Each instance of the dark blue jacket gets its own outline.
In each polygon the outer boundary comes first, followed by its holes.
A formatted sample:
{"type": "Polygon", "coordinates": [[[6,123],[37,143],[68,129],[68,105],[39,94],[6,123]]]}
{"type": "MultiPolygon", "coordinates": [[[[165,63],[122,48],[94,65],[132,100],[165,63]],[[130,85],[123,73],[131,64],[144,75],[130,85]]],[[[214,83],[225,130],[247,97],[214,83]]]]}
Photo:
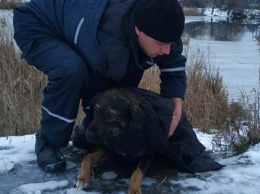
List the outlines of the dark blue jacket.
{"type": "MultiPolygon", "coordinates": [[[[56,0],[33,0],[14,10],[14,25],[15,33],[14,37],[18,45],[22,51],[22,58],[24,58],[31,64],[37,67],[42,65],[42,63],[59,63],[56,58],[52,53],[38,54],[37,45],[40,41],[46,43],[46,46],[55,49],[57,42],[52,44],[51,40],[59,41],[70,48],[72,52],[76,52],[85,62],[89,71],[89,83],[88,94],[90,98],[96,93],[114,86],[137,86],[142,76],[144,70],[156,63],[161,70],[161,95],[165,97],[177,97],[184,98],[186,87],[186,81],[185,66],[186,58],[181,55],[182,51],[182,40],[177,41],[172,45],[170,55],[161,56],[151,59],[144,54],[139,47],[134,29],[133,15],[135,6],[138,0],[56,0]]],[[[62,48],[55,54],[63,56],[66,54],[62,48]]],[[[71,65],[73,65],[73,59],[71,59],[71,65]]]]}

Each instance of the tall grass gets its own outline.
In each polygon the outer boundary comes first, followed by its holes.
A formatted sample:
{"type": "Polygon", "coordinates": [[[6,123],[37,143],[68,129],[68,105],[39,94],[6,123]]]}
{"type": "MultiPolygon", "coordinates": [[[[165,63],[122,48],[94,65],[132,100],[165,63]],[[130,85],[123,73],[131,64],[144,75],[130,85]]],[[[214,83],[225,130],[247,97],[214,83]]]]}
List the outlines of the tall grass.
{"type": "Polygon", "coordinates": [[[184,7],[183,9],[185,16],[203,16],[204,14],[204,9],[200,9],[193,7],[195,8],[190,8],[184,7]]]}
{"type": "Polygon", "coordinates": [[[229,111],[228,130],[226,130],[224,134],[222,132],[223,141],[227,148],[233,150],[233,154],[239,154],[244,152],[252,145],[254,145],[260,142],[260,68],[259,70],[259,74],[258,87],[252,89],[252,90],[249,94],[242,91],[240,91],[240,99],[236,102],[232,102],[229,106],[229,111]]]}
{"type": "Polygon", "coordinates": [[[46,78],[42,74],[32,67],[27,64],[24,60],[20,60],[15,50],[14,46],[9,37],[6,37],[5,31],[6,23],[3,18],[0,23],[1,28],[0,33],[0,93],[0,136],[7,135],[18,135],[30,133],[34,132],[39,126],[40,110],[40,106],[42,89],[46,83],[46,78]]]}
{"type": "Polygon", "coordinates": [[[21,0],[0,0],[0,9],[12,9],[16,7],[17,7],[23,3],[23,1],[21,0]]]}
{"type": "Polygon", "coordinates": [[[204,50],[197,45],[193,46],[189,44],[185,46],[184,53],[188,59],[186,64],[187,68],[187,86],[186,97],[184,103],[184,107],[190,120],[194,126],[199,128],[208,133],[212,129],[225,129],[225,122],[228,115],[228,94],[222,78],[219,73],[219,71],[214,65],[214,60],[211,59],[214,58],[214,53],[210,52],[210,48],[204,49],[204,50]]]}
{"type": "Polygon", "coordinates": [[[161,83],[160,76],[160,71],[157,65],[154,65],[154,66],[145,71],[141,81],[139,85],[140,88],[144,88],[145,89],[150,90],[156,93],[160,93],[160,81],[161,83]]]}
{"type": "Polygon", "coordinates": [[[39,114],[40,116],[39,104],[41,100],[41,90],[44,84],[42,76],[32,68],[29,68],[25,61],[20,61],[17,57],[12,44],[6,45],[0,45],[0,78],[1,82],[0,87],[1,94],[0,95],[0,115],[1,119],[0,124],[0,136],[7,135],[18,135],[23,134],[30,133],[37,129],[39,125],[39,114]]]}

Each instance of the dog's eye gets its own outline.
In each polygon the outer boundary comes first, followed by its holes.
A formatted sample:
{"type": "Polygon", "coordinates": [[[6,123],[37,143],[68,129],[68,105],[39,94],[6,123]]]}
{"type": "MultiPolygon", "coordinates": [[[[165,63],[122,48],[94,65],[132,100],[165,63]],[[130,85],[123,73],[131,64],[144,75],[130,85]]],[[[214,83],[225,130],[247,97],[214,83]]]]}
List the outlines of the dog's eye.
{"type": "Polygon", "coordinates": [[[105,114],[106,118],[108,121],[112,121],[116,120],[118,116],[118,112],[114,110],[110,109],[106,111],[105,114]]]}

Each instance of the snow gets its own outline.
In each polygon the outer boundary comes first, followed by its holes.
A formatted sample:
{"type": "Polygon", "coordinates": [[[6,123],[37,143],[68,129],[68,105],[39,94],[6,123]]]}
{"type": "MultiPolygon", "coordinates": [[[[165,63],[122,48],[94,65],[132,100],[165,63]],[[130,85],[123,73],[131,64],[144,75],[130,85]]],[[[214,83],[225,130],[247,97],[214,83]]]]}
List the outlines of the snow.
{"type": "Polygon", "coordinates": [[[220,17],[227,17],[228,15],[227,16],[227,11],[226,11],[219,9],[214,9],[213,15],[212,12],[212,8],[205,8],[204,11],[204,15],[208,16],[212,16],[217,17],[215,16],[220,17]]]}
{"type": "MultiPolygon", "coordinates": [[[[197,173],[191,178],[189,174],[179,173],[173,178],[166,180],[173,188],[180,188],[181,193],[197,193],[201,194],[216,193],[242,193],[258,194],[260,189],[260,144],[250,147],[248,151],[243,154],[237,156],[226,158],[218,158],[217,161],[227,166],[221,170],[202,173],[197,173]]],[[[47,192],[50,193],[64,192],[73,194],[90,193],[100,193],[96,191],[83,192],[78,190],[71,185],[71,179],[76,176],[78,172],[71,171],[65,176],[60,176],[58,181],[55,174],[49,174],[39,170],[36,164],[36,158],[34,152],[35,135],[26,135],[24,136],[20,136],[0,137],[0,177],[4,175],[6,176],[21,165],[26,170],[30,171],[30,169],[26,169],[28,164],[33,163],[32,169],[35,169],[35,175],[31,172],[31,176],[40,177],[47,176],[49,181],[43,181],[33,182],[27,177],[23,177],[25,183],[12,189],[10,192],[15,190],[15,193],[32,193],[39,194],[47,192]]],[[[206,146],[208,150],[212,150],[212,143],[213,135],[209,135],[201,132],[196,129],[195,130],[200,141],[206,146]]],[[[156,184],[157,181],[152,177],[145,177],[142,183],[142,187],[148,187],[156,184]]],[[[118,176],[116,172],[112,171],[107,171],[102,174],[102,179],[113,180],[118,176]]],[[[119,177],[123,178],[118,182],[128,184],[129,182],[129,178],[119,177]]],[[[0,179],[0,187],[2,187],[8,179],[0,179]]],[[[79,165],[74,164],[74,168],[79,168],[79,165]]],[[[117,194],[125,192],[118,190],[117,194]]]]}
{"type": "MultiPolygon", "coordinates": [[[[68,189],[66,192],[66,194],[102,194],[98,192],[90,192],[80,191],[76,189],[68,189]]],[[[118,194],[120,194],[119,192],[118,194]]]]}
{"type": "MultiPolygon", "coordinates": [[[[214,14],[211,14],[212,10],[211,8],[205,8],[203,14],[205,15],[203,16],[187,16],[185,17],[185,21],[186,23],[200,21],[206,21],[208,22],[213,21],[217,21],[226,20],[226,19],[228,16],[226,11],[223,11],[219,9],[215,9],[213,13],[214,14]]],[[[198,11],[201,12],[200,8],[198,11]]]]}
{"type": "Polygon", "coordinates": [[[102,178],[106,180],[112,180],[116,178],[117,177],[117,173],[116,173],[112,171],[108,171],[110,172],[106,172],[102,174],[102,178]]]}
{"type": "MultiPolygon", "coordinates": [[[[156,184],[156,180],[153,178],[148,177],[144,177],[142,183],[141,182],[142,187],[148,187],[153,185],[156,184]]],[[[127,186],[130,182],[130,178],[123,178],[125,179],[121,179],[120,182],[123,183],[127,184],[127,186]]]]}
{"type": "Polygon", "coordinates": [[[259,168],[260,162],[259,163],[260,156],[259,152],[260,144],[250,148],[247,152],[242,155],[225,159],[221,159],[219,162],[226,165],[226,167],[219,171],[213,172],[209,172],[201,174],[198,174],[198,176],[201,176],[200,179],[196,178],[187,178],[181,174],[175,179],[178,179],[170,182],[174,185],[180,184],[184,189],[186,188],[193,187],[197,189],[197,193],[201,194],[216,193],[246,193],[255,194],[259,193],[260,185],[259,181],[260,179],[260,172],[259,168]]]}
{"type": "Polygon", "coordinates": [[[7,159],[6,158],[2,158],[0,161],[0,174],[7,172],[13,169],[14,167],[14,162],[7,159]]]}
{"type": "Polygon", "coordinates": [[[43,183],[31,183],[20,186],[18,189],[19,190],[23,193],[41,193],[41,192],[46,190],[53,191],[57,189],[57,188],[61,188],[69,186],[68,185],[68,181],[64,180],[65,181],[58,181],[60,182],[54,181],[50,181],[43,183]]]}
{"type": "MultiPolygon", "coordinates": [[[[18,136],[0,137],[0,194],[12,193],[18,194],[22,193],[31,194],[56,193],[79,194],[100,194],[96,189],[89,191],[80,191],[73,187],[73,183],[80,167],[77,163],[69,161],[65,173],[59,174],[49,174],[44,172],[37,167],[36,160],[36,156],[34,152],[35,136],[31,134],[32,135],[18,136]]],[[[229,194],[258,194],[260,190],[260,143],[249,148],[247,152],[237,156],[225,158],[216,152],[212,155],[218,155],[217,161],[227,166],[219,171],[213,171],[202,173],[196,173],[193,175],[183,173],[179,173],[175,176],[165,180],[169,185],[171,192],[167,193],[175,193],[218,194],[222,193],[229,194]]],[[[239,42],[229,43],[223,41],[216,44],[216,42],[197,40],[191,40],[193,44],[198,44],[205,48],[209,45],[215,53],[215,59],[220,68],[221,74],[225,77],[225,82],[229,84],[228,88],[232,95],[236,91],[238,86],[242,87],[249,88],[257,82],[258,75],[256,73],[259,67],[259,60],[252,60],[260,56],[253,51],[257,48],[253,41],[249,41],[250,35],[245,35],[248,40],[248,44],[240,46],[239,42]],[[243,61],[240,57],[245,52],[247,60],[243,61]],[[233,49],[233,53],[228,53],[227,49],[233,49]]],[[[196,130],[199,139],[210,152],[212,149],[212,140],[215,135],[206,134],[196,130]]],[[[203,17],[187,17],[186,22],[211,20],[211,9],[204,12],[209,16],[203,17]]],[[[115,180],[119,176],[115,171],[107,171],[100,176],[107,181],[115,180]]],[[[10,26],[8,33],[12,34],[11,19],[12,15],[10,11],[4,11],[0,10],[0,18],[7,17],[7,22],[10,26]]],[[[142,184],[143,187],[148,187],[156,184],[158,182],[152,177],[145,177],[142,184]]],[[[226,16],[225,13],[216,10],[213,15],[216,20],[226,16]]],[[[120,183],[124,182],[125,184],[129,184],[129,178],[121,177],[120,183]]],[[[120,194],[125,194],[127,191],[117,190],[113,193],[120,194]]]]}

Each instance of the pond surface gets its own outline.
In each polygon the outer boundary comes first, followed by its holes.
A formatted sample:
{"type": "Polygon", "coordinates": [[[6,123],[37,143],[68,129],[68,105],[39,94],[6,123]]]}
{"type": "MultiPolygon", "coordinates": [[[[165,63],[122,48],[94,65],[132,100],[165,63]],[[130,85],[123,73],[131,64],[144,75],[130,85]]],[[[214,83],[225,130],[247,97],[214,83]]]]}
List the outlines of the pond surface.
{"type": "Polygon", "coordinates": [[[207,16],[205,17],[186,17],[186,21],[185,34],[190,37],[190,46],[196,49],[199,49],[206,54],[211,64],[218,68],[220,73],[223,77],[223,79],[229,93],[230,100],[235,99],[236,100],[239,96],[241,91],[249,94],[252,90],[254,88],[258,87],[260,63],[260,43],[256,40],[260,35],[260,21],[252,24],[238,21],[233,22],[225,18],[218,18],[218,21],[207,16]]]}

